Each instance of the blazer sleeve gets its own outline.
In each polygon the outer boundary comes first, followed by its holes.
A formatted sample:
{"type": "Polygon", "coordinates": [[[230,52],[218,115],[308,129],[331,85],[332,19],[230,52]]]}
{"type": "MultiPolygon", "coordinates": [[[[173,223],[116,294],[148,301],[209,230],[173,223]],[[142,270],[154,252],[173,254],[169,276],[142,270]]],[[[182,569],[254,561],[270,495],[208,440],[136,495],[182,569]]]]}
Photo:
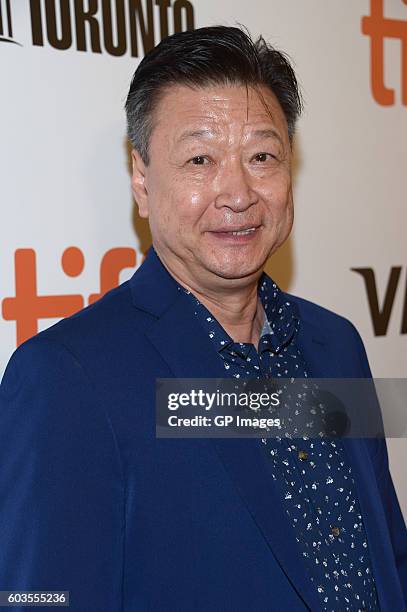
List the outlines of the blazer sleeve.
{"type": "Polygon", "coordinates": [[[121,608],[124,493],[121,465],[115,437],[106,414],[80,364],[63,345],[37,336],[20,347],[11,358],[0,386],[0,590],[69,591],[71,612],[119,612],[121,608]]]}
{"type": "MultiPolygon", "coordinates": [[[[376,477],[391,540],[396,564],[405,601],[407,605],[407,530],[394,487],[389,467],[389,461],[386,440],[382,439],[366,439],[367,446],[375,469],[376,477]]],[[[372,377],[372,375],[364,345],[360,336],[356,329],[352,326],[354,330],[363,371],[365,377],[372,377]]]]}

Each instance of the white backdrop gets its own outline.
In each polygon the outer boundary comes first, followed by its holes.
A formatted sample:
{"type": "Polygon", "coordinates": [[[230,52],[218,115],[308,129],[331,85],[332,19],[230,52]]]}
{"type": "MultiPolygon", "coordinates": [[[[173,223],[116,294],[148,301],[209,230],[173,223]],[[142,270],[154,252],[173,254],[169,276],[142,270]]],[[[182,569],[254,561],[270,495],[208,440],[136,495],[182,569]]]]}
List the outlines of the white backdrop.
{"type": "MultiPolygon", "coordinates": [[[[34,331],[51,325],[69,310],[88,303],[89,294],[100,292],[100,268],[103,255],[116,248],[104,261],[105,289],[130,277],[150,243],[147,228],[134,211],[129,182],[129,166],[123,107],[130,79],[147,46],[159,42],[162,33],[174,31],[174,21],[183,28],[193,20],[195,27],[217,24],[233,25],[239,22],[288,53],[294,61],[307,106],[298,128],[295,174],[296,221],[292,236],[266,269],[284,289],[325,306],[351,319],[363,337],[375,377],[407,377],[407,322],[402,330],[402,318],[406,308],[407,281],[406,208],[403,204],[406,172],[407,65],[402,65],[403,44],[407,47],[407,0],[306,0],[190,0],[82,0],[0,0],[0,66],[2,78],[0,105],[1,230],[0,253],[0,375],[18,341],[34,331]],[[377,294],[379,317],[387,295],[389,321],[382,312],[382,336],[375,333],[364,278],[351,268],[368,268],[375,277],[369,295],[377,294]],[[395,293],[392,297],[388,284],[393,267],[395,293]],[[378,54],[371,60],[371,30],[378,54]],[[77,248],[68,252],[61,268],[61,255],[69,247],[77,248]],[[80,15],[80,5],[89,18],[80,15]]],[[[392,471],[400,502],[407,517],[407,493],[405,470],[407,447],[405,439],[389,440],[392,471]]]]}

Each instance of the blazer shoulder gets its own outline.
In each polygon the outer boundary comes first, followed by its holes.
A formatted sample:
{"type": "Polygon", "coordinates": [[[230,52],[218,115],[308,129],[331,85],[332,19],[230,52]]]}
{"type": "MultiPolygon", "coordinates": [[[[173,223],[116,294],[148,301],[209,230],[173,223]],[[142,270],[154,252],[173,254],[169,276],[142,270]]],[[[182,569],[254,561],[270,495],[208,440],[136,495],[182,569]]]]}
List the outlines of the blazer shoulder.
{"type": "Polygon", "coordinates": [[[87,338],[91,334],[96,334],[100,333],[102,329],[106,332],[114,326],[123,325],[129,319],[132,308],[130,289],[128,280],[117,287],[109,291],[101,298],[92,304],[85,307],[76,313],[61,320],[39,333],[36,337],[48,339],[63,342],[67,338],[81,337],[84,333],[87,338]]]}
{"type": "Polygon", "coordinates": [[[356,332],[358,335],[356,328],[350,320],[343,316],[327,308],[301,297],[287,293],[285,293],[285,297],[295,303],[298,308],[301,320],[304,320],[308,323],[317,327],[327,333],[334,332],[339,330],[353,334],[356,332]]]}
{"type": "Polygon", "coordinates": [[[330,344],[340,354],[344,354],[350,356],[357,356],[358,369],[361,368],[360,372],[363,377],[372,377],[372,375],[364,344],[360,334],[354,324],[347,318],[322,306],[303,298],[291,294],[285,293],[285,297],[293,302],[297,305],[301,322],[305,322],[315,333],[315,335],[320,337],[330,344]]]}
{"type": "Polygon", "coordinates": [[[142,364],[148,350],[145,332],[156,320],[155,316],[135,308],[128,280],[106,294],[96,302],[86,307],[75,314],[65,318],[37,334],[19,346],[10,359],[3,378],[11,379],[17,371],[27,373],[30,377],[40,373],[51,373],[58,363],[61,368],[67,360],[85,373],[89,380],[100,382],[109,373],[118,372],[126,359],[131,358],[133,363],[137,365],[142,364]]]}
{"type": "Polygon", "coordinates": [[[121,342],[131,337],[141,336],[149,322],[153,321],[154,317],[134,307],[129,280],[108,292],[97,301],[74,314],[59,321],[38,334],[34,337],[63,344],[74,353],[78,350],[80,354],[100,350],[106,350],[110,347],[120,347],[121,342]]]}

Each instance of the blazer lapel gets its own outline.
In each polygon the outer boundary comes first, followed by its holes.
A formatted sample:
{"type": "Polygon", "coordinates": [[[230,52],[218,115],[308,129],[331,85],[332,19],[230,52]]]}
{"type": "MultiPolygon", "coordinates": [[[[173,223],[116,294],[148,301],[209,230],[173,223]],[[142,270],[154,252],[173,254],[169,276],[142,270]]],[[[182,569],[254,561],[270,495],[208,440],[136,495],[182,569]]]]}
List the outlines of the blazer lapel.
{"type": "MultiPolygon", "coordinates": [[[[319,600],[303,568],[303,559],[297,545],[293,530],[289,528],[287,516],[280,500],[283,493],[272,479],[266,456],[261,447],[261,439],[216,438],[207,440],[215,450],[233,482],[243,502],[257,527],[265,539],[272,553],[295,590],[309,608],[315,610],[319,608],[319,600]]],[[[157,316],[156,322],[147,329],[145,333],[167,364],[176,378],[226,378],[225,370],[221,361],[214,351],[213,345],[198,321],[191,314],[191,307],[176,288],[173,278],[169,284],[167,274],[155,253],[150,250],[143,267],[149,266],[138,282],[135,276],[131,280],[135,304],[144,310],[148,310],[157,316]]]]}
{"type": "Polygon", "coordinates": [[[265,539],[269,547],[293,588],[310,610],[318,610],[321,605],[304,566],[304,560],[300,552],[294,535],[294,531],[288,521],[287,515],[281,503],[284,493],[278,484],[271,479],[271,462],[267,463],[267,457],[260,447],[261,439],[212,439],[213,443],[223,464],[229,473],[240,495],[255,523],[265,539]]]}
{"type": "MultiPolygon", "coordinates": [[[[254,521],[295,590],[308,606],[314,610],[318,609],[319,602],[309,580],[302,570],[303,561],[296,542],[293,530],[289,529],[287,516],[280,501],[283,491],[273,482],[259,439],[250,439],[212,438],[207,443],[212,444],[254,521]]],[[[186,300],[181,299],[174,303],[146,334],[167,363],[176,378],[225,378],[225,369],[214,351],[213,345],[198,322],[191,315],[191,309],[186,300]]]]}
{"type": "MultiPolygon", "coordinates": [[[[396,610],[405,610],[404,598],[401,589],[392,551],[392,546],[386,524],[386,518],[381,504],[377,503],[380,496],[374,471],[366,444],[361,439],[349,438],[343,438],[342,442],[351,464],[367,537],[370,557],[380,605],[380,609],[384,612],[392,612],[396,610]]],[[[300,346],[309,369],[309,375],[315,378],[324,378],[347,377],[345,370],[330,346],[329,342],[317,328],[301,321],[300,346]]],[[[353,376],[362,378],[366,375],[361,371],[353,376]]]]}
{"type": "Polygon", "coordinates": [[[385,612],[402,611],[406,609],[392,550],[392,546],[387,528],[386,519],[382,505],[378,502],[380,496],[374,471],[366,445],[360,440],[351,438],[342,440],[351,462],[357,492],[368,542],[369,552],[381,610],[385,612]]]}

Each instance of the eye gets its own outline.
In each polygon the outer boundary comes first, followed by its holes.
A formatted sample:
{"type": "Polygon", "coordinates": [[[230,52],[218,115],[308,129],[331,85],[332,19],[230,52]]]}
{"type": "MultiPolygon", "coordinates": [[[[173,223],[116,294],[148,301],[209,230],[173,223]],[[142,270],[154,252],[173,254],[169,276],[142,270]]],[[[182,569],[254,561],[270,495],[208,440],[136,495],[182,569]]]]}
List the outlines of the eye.
{"type": "Polygon", "coordinates": [[[262,153],[259,153],[254,156],[254,160],[258,162],[263,163],[269,160],[270,159],[275,159],[275,156],[269,153],[264,152],[260,152],[262,153]]]}
{"type": "Polygon", "coordinates": [[[196,156],[189,160],[189,163],[191,163],[194,165],[206,165],[205,161],[206,162],[209,163],[209,160],[204,156],[196,156]]]}

